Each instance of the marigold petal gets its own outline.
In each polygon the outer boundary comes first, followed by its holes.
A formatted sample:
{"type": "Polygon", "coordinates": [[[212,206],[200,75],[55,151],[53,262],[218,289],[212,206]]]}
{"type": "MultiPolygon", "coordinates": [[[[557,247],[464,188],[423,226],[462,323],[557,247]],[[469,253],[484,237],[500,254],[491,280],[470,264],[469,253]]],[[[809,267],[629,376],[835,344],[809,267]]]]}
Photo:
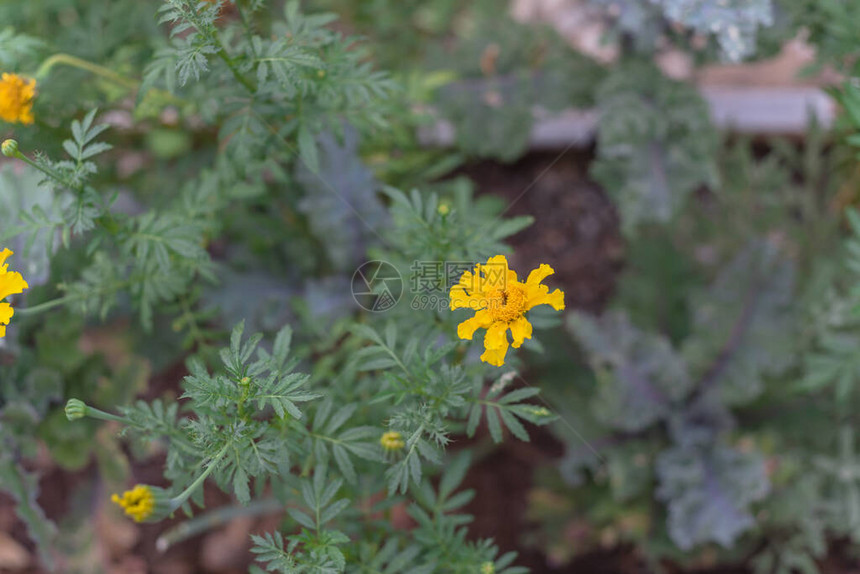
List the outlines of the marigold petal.
{"type": "Polygon", "coordinates": [[[498,367],[503,366],[506,353],[508,348],[506,343],[505,348],[497,349],[485,349],[485,351],[480,358],[482,361],[498,367]]]}
{"type": "Polygon", "coordinates": [[[482,294],[469,294],[463,286],[458,284],[453,286],[450,291],[450,309],[454,310],[462,308],[466,308],[476,310],[481,309],[487,306],[487,298],[482,294]]]}
{"type": "Polygon", "coordinates": [[[0,271],[0,301],[9,295],[22,293],[24,289],[28,289],[28,285],[21,274],[16,272],[6,272],[0,271]]]}
{"type": "Polygon", "coordinates": [[[513,339],[512,347],[519,348],[525,340],[531,338],[532,334],[532,325],[523,315],[509,325],[513,339]]]}
{"type": "Polygon", "coordinates": [[[536,269],[531,271],[527,279],[526,284],[530,286],[538,286],[547,276],[554,274],[553,268],[547,264],[542,264],[536,269]]]}
{"type": "Polygon", "coordinates": [[[492,323],[492,318],[489,312],[485,310],[482,310],[477,312],[474,316],[464,321],[458,325],[458,337],[462,339],[471,340],[473,337],[475,331],[479,328],[488,328],[492,323]]]}
{"type": "Polygon", "coordinates": [[[0,272],[4,272],[6,267],[4,264],[6,259],[14,253],[10,249],[4,248],[0,253],[0,266],[4,266],[0,271],[0,272]]]}
{"type": "Polygon", "coordinates": [[[565,308],[564,299],[564,294],[559,288],[549,294],[549,287],[545,285],[527,285],[526,292],[526,311],[538,305],[545,304],[549,304],[556,310],[562,310],[565,308]]]}
{"type": "Polygon", "coordinates": [[[480,267],[478,264],[473,271],[464,271],[459,280],[458,285],[466,289],[471,291],[475,289],[475,283],[474,279],[479,271],[480,267]]]}
{"type": "Polygon", "coordinates": [[[507,260],[504,255],[498,255],[488,259],[487,263],[479,266],[483,276],[481,280],[480,289],[485,292],[500,289],[504,289],[507,282],[512,281],[517,282],[517,274],[509,268],[507,260]]]}
{"type": "Polygon", "coordinates": [[[9,323],[11,319],[14,314],[14,311],[10,304],[3,302],[5,303],[0,303],[0,324],[5,325],[9,323]]]}
{"type": "Polygon", "coordinates": [[[499,349],[508,346],[507,330],[508,326],[506,322],[494,321],[487,329],[484,340],[485,349],[499,349]]]}
{"type": "Polygon", "coordinates": [[[535,306],[543,304],[548,304],[558,311],[565,309],[564,294],[559,288],[550,293],[545,292],[534,298],[530,297],[528,303],[528,308],[530,309],[535,306]]]}
{"type": "Polygon", "coordinates": [[[565,309],[564,297],[564,293],[560,289],[556,289],[547,296],[544,303],[548,304],[558,311],[565,309]]]}

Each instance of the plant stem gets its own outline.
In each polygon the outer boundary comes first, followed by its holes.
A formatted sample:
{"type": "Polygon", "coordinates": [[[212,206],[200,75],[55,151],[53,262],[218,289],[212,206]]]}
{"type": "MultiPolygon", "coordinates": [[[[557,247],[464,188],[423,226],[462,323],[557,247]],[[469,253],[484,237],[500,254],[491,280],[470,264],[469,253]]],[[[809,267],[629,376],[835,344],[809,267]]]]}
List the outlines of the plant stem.
{"type": "MultiPolygon", "coordinates": [[[[39,80],[46,76],[55,65],[62,64],[84,70],[113,82],[116,84],[132,91],[140,89],[140,81],[125,77],[103,66],[63,53],[59,53],[47,58],[40,66],[35,75],[36,79],[39,80]]],[[[147,92],[155,93],[174,104],[182,104],[184,100],[167,91],[161,89],[153,88],[147,92]]]]}
{"type": "Polygon", "coordinates": [[[34,314],[49,310],[62,305],[74,299],[71,295],[65,295],[65,296],[55,299],[30,307],[20,308],[14,310],[17,315],[23,315],[34,314]]]}
{"type": "Polygon", "coordinates": [[[254,516],[278,512],[284,508],[278,499],[270,498],[260,500],[253,501],[246,506],[228,506],[219,508],[186,521],[169,530],[159,537],[156,542],[156,547],[159,552],[166,552],[171,546],[226,523],[235,518],[246,516],[254,516]]]}
{"type": "Polygon", "coordinates": [[[130,420],[124,417],[105,412],[87,405],[85,411],[87,416],[89,417],[107,421],[116,421],[128,425],[132,424],[130,420]]]}
{"type": "Polygon", "coordinates": [[[67,54],[59,53],[47,58],[38,69],[35,75],[37,80],[45,77],[52,67],[58,64],[64,64],[81,69],[102,77],[131,90],[136,90],[139,86],[139,82],[125,77],[107,68],[67,54]]]}
{"type": "Polygon", "coordinates": [[[203,472],[181,493],[172,499],[171,503],[174,509],[179,508],[204,481],[211,473],[226,453],[230,445],[229,441],[214,457],[210,459],[209,464],[203,472]]]}
{"type": "Polygon", "coordinates": [[[59,174],[47,166],[41,165],[29,158],[19,151],[17,150],[10,156],[22,161],[45,174],[64,186],[72,188],[72,186],[59,174]]]}
{"type": "Polygon", "coordinates": [[[237,81],[243,85],[252,95],[256,93],[256,88],[238,69],[235,63],[227,52],[225,47],[218,36],[214,38],[218,46],[218,56],[223,60],[230,70],[237,81]]]}

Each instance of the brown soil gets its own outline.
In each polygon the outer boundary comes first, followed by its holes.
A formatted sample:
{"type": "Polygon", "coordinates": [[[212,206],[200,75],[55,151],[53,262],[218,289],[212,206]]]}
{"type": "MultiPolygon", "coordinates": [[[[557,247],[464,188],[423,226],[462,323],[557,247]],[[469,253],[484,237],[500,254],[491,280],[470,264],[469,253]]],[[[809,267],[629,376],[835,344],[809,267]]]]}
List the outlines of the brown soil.
{"type": "Polygon", "coordinates": [[[532,215],[535,219],[534,224],[510,239],[514,252],[511,259],[512,267],[524,273],[542,263],[549,263],[557,273],[550,281],[563,287],[568,307],[597,312],[603,308],[613,293],[615,279],[623,260],[624,244],[620,234],[618,216],[614,207],[598,186],[587,178],[587,168],[592,155],[590,150],[570,149],[561,153],[530,155],[517,163],[505,165],[484,161],[466,168],[464,172],[476,182],[481,193],[492,193],[505,198],[508,206],[503,216],[532,215]]]}

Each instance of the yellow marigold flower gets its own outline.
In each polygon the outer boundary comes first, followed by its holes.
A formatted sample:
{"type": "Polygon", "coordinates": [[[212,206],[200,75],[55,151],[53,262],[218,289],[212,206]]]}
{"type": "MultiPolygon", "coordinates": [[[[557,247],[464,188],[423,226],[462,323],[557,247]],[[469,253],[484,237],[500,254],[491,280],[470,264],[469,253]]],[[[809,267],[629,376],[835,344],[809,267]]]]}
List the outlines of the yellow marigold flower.
{"type": "Polygon", "coordinates": [[[8,265],[4,262],[13,252],[7,248],[0,252],[0,338],[4,337],[6,333],[6,327],[13,316],[14,312],[10,304],[2,301],[7,297],[14,294],[19,294],[29,287],[20,273],[7,271],[8,265]]]}
{"type": "Polygon", "coordinates": [[[27,79],[16,74],[4,73],[0,77],[0,120],[10,123],[32,124],[34,120],[32,112],[32,107],[36,92],[36,81],[32,79],[27,79]]]}
{"type": "Polygon", "coordinates": [[[153,522],[161,520],[169,515],[184,502],[186,498],[172,499],[167,491],[162,488],[139,484],[126,491],[121,495],[113,494],[110,500],[123,508],[125,514],[137,522],[153,522]]]}
{"type": "Polygon", "coordinates": [[[394,431],[389,431],[384,433],[380,439],[380,443],[386,452],[392,452],[397,451],[405,447],[405,443],[400,432],[394,431]]]}
{"type": "Polygon", "coordinates": [[[540,283],[555,271],[547,264],[542,264],[530,273],[525,283],[518,281],[516,272],[509,269],[507,260],[502,254],[489,258],[486,264],[478,264],[473,272],[465,271],[457,284],[450,289],[450,309],[467,308],[477,311],[475,315],[458,325],[458,336],[462,339],[471,340],[476,330],[482,328],[487,329],[484,340],[485,351],[481,356],[481,360],[496,366],[502,366],[509,346],[507,331],[511,331],[513,348],[519,348],[525,340],[532,337],[532,326],[525,316],[526,311],[538,305],[547,304],[558,310],[565,309],[563,292],[557,289],[550,293],[549,288],[540,283]]]}
{"type": "Polygon", "coordinates": [[[130,490],[126,491],[120,496],[117,494],[112,494],[111,501],[122,507],[125,513],[137,522],[141,522],[152,516],[155,509],[155,497],[150,487],[145,485],[137,485],[130,490]]]}

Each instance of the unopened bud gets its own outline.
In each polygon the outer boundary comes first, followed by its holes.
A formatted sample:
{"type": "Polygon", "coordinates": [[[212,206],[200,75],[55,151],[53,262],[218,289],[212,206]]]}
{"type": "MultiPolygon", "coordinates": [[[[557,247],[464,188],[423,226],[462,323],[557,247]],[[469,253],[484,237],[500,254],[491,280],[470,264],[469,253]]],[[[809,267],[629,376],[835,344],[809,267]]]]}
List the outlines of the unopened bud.
{"type": "MultiPolygon", "coordinates": [[[[65,409],[65,413],[69,421],[74,421],[85,417],[87,413],[87,405],[82,401],[73,398],[68,400],[65,409]]],[[[4,144],[4,154],[5,152],[5,142],[4,144]]]]}
{"type": "Polygon", "coordinates": [[[130,490],[126,491],[121,495],[117,494],[112,495],[111,500],[122,508],[125,514],[137,522],[157,522],[169,516],[179,506],[166,490],[158,487],[138,484],[130,490]]]}
{"type": "Polygon", "coordinates": [[[0,145],[0,150],[5,156],[10,157],[14,157],[18,152],[18,142],[12,139],[8,139],[3,141],[0,145]]]}

